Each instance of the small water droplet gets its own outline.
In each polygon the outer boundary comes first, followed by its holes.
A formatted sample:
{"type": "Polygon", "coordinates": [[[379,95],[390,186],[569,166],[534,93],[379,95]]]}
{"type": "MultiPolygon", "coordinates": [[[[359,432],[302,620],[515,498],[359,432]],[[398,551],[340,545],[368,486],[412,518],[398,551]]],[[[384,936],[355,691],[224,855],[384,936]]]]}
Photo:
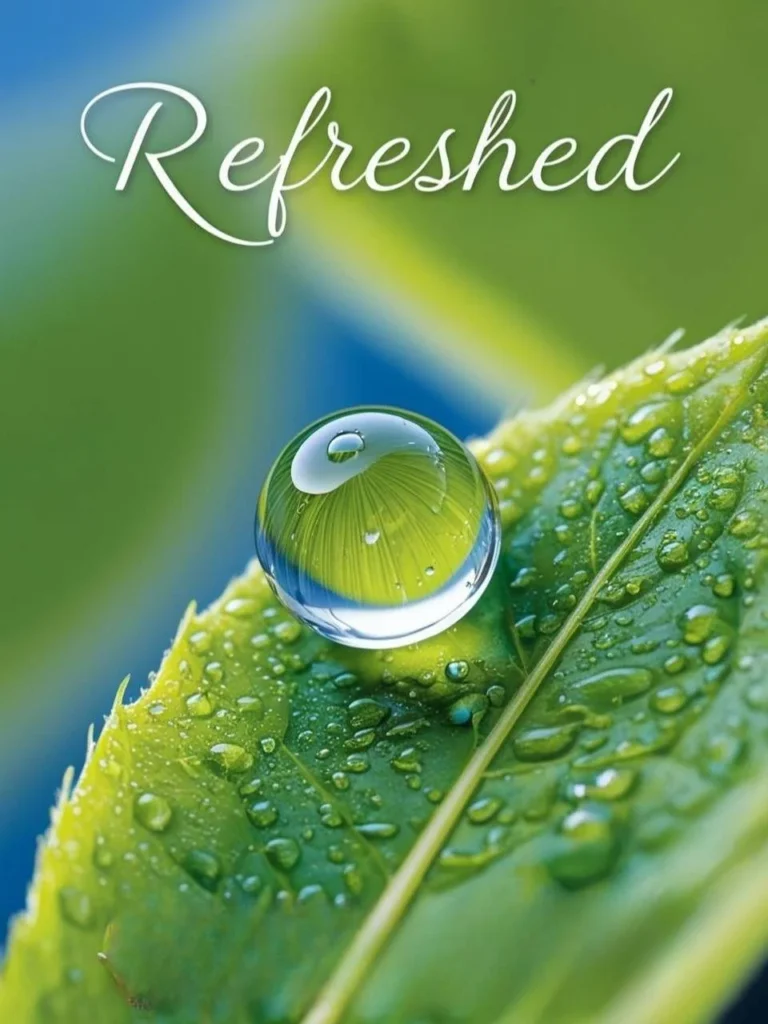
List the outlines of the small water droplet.
{"type": "Polygon", "coordinates": [[[574,723],[569,724],[534,728],[522,732],[513,739],[513,749],[517,758],[524,761],[532,761],[545,760],[559,756],[567,752],[574,744],[579,728],[578,724],[574,723]]]}
{"type": "Polygon", "coordinates": [[[389,708],[377,700],[370,698],[361,698],[352,702],[347,709],[348,719],[351,726],[356,729],[373,728],[382,723],[390,714],[389,708]]]}
{"type": "Polygon", "coordinates": [[[137,797],[134,803],[134,814],[137,821],[148,830],[154,832],[162,832],[169,826],[172,816],[172,809],[167,799],[150,792],[144,792],[137,797]]]}
{"type": "Polygon", "coordinates": [[[219,743],[212,746],[209,751],[209,758],[216,767],[227,773],[239,773],[247,771],[253,764],[253,756],[240,745],[228,743],[219,743]]]}
{"type": "Polygon", "coordinates": [[[399,831],[399,826],[393,823],[385,822],[372,822],[362,824],[357,826],[357,831],[366,838],[373,839],[384,839],[391,838],[397,835],[399,831]]]}
{"type": "Polygon", "coordinates": [[[301,850],[297,842],[293,838],[278,837],[271,840],[266,844],[265,853],[268,860],[277,870],[288,872],[294,869],[301,859],[301,850]]]}
{"type": "Polygon", "coordinates": [[[294,643],[301,635],[302,630],[300,624],[295,620],[285,620],[273,627],[272,633],[280,642],[288,644],[294,643]]]}
{"type": "Polygon", "coordinates": [[[271,802],[260,800],[250,805],[247,810],[247,814],[251,822],[258,828],[267,828],[274,824],[278,819],[278,811],[271,802]]]}
{"type": "Polygon", "coordinates": [[[641,695],[649,689],[653,680],[653,671],[643,667],[622,667],[603,670],[569,685],[569,691],[591,704],[613,705],[621,703],[641,695]]]}
{"type": "Polygon", "coordinates": [[[216,890],[222,874],[221,864],[215,855],[207,851],[199,849],[193,849],[184,856],[182,865],[186,872],[200,885],[205,889],[212,892],[216,890]]]}
{"type": "Polygon", "coordinates": [[[256,696],[245,695],[238,698],[236,702],[236,706],[239,712],[260,717],[263,713],[263,703],[261,699],[256,696]]]}
{"type": "Polygon", "coordinates": [[[499,799],[495,797],[484,797],[474,801],[467,809],[467,817],[470,822],[474,824],[484,824],[490,821],[496,816],[503,806],[503,802],[499,799]]]}
{"type": "Polygon", "coordinates": [[[360,434],[350,431],[345,431],[337,434],[329,441],[326,450],[329,461],[336,464],[347,462],[365,450],[365,442],[360,434]]]}
{"type": "Polygon", "coordinates": [[[718,613],[716,609],[705,605],[695,605],[686,610],[680,618],[680,624],[685,642],[694,645],[703,644],[713,632],[718,622],[718,613]]]}
{"type": "Polygon", "coordinates": [[[87,893],[73,886],[68,886],[61,889],[59,893],[59,903],[62,915],[69,923],[83,930],[91,928],[95,922],[94,908],[91,898],[87,893]]]}
{"type": "Polygon", "coordinates": [[[465,661],[461,660],[449,661],[445,668],[444,673],[447,679],[453,682],[459,682],[465,679],[469,673],[469,664],[465,661]]]}
{"type": "Polygon", "coordinates": [[[468,694],[457,699],[448,709],[448,716],[451,723],[455,725],[468,725],[488,709],[488,698],[483,694],[468,694]]]}
{"type": "Polygon", "coordinates": [[[666,541],[661,544],[657,550],[656,557],[661,568],[668,572],[672,572],[676,571],[687,564],[689,560],[689,551],[686,543],[676,538],[666,541]]]}
{"type": "Polygon", "coordinates": [[[192,716],[198,718],[205,718],[209,717],[213,714],[214,708],[212,701],[208,695],[202,692],[192,694],[192,695],[186,699],[186,705],[187,709],[192,716]]]}
{"type": "Polygon", "coordinates": [[[650,700],[650,704],[653,709],[665,714],[672,714],[684,707],[688,700],[688,696],[682,687],[675,685],[661,687],[655,692],[650,700]]]}

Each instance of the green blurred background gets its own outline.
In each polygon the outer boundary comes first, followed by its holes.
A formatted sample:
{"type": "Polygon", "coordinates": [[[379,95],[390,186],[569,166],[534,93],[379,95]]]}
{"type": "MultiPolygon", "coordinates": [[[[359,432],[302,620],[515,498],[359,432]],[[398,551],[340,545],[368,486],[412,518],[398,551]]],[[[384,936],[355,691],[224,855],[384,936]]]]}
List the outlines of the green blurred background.
{"type": "MultiPolygon", "coordinates": [[[[565,0],[378,0],[204,5],[186,0],[110,7],[85,0],[68,5],[42,0],[6,11],[0,43],[0,118],[4,158],[0,167],[0,546],[3,587],[0,621],[0,914],[20,909],[39,834],[66,763],[81,763],[88,721],[101,721],[121,677],[130,671],[135,691],[156,664],[188,599],[209,602],[251,555],[254,499],[270,461],[288,437],[309,420],[344,405],[374,402],[412,407],[463,435],[487,430],[503,412],[547,398],[599,365],[612,367],[659,342],[681,325],[695,341],[738,317],[765,314],[764,241],[768,236],[766,5],[757,1],[565,0]],[[518,89],[518,107],[508,131],[517,141],[522,172],[555,136],[574,135],[586,155],[617,133],[636,130],[657,91],[672,85],[675,100],[651,142],[657,168],[681,150],[674,172],[648,192],[501,193],[490,165],[472,192],[334,193],[322,177],[289,198],[289,230],[274,247],[254,251],[226,246],[186,221],[142,165],[124,194],[113,191],[117,170],[88,153],[77,130],[80,111],[93,95],[114,84],[151,79],[185,86],[206,102],[211,122],[203,143],[174,163],[174,175],[218,225],[236,233],[263,235],[263,198],[252,192],[226,197],[216,182],[217,165],[231,144],[249,135],[266,135],[272,154],[279,154],[309,96],[323,84],[334,89],[332,115],[356,150],[350,176],[384,140],[405,134],[423,156],[444,128],[456,127],[455,166],[465,163],[493,101],[506,88],[518,89]]],[[[129,96],[93,121],[103,147],[122,154],[150,100],[129,96]]],[[[179,139],[191,127],[178,107],[168,109],[159,130],[179,139]]],[[[757,1021],[757,986],[730,1016],[757,1021]]],[[[319,138],[305,146],[305,161],[320,156],[319,138]]]]}

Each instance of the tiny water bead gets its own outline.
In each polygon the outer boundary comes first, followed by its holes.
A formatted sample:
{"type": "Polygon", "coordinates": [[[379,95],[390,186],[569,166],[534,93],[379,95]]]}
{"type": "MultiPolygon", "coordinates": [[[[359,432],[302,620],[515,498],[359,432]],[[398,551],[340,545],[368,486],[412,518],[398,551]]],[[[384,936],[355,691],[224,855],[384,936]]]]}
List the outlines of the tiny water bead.
{"type": "Polygon", "coordinates": [[[258,501],[255,529],[257,555],[276,594],[291,612],[327,638],[350,646],[374,648],[402,646],[437,634],[457,621],[475,604],[490,580],[499,554],[500,526],[495,494],[472,454],[445,428],[419,415],[384,407],[357,408],[329,416],[306,428],[286,446],[271,469],[258,501]]]}

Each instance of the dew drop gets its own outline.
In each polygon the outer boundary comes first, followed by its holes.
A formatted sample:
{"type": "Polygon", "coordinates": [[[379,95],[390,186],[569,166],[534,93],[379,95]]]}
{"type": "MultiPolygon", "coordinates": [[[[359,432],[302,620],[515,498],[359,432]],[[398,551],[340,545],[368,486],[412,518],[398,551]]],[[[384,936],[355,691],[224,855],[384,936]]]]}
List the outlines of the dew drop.
{"type": "Polygon", "coordinates": [[[589,781],[582,781],[571,783],[570,794],[578,800],[588,799],[592,800],[611,801],[621,799],[631,791],[637,780],[637,772],[629,768],[622,768],[608,767],[599,772],[589,781]]]}
{"type": "Polygon", "coordinates": [[[578,724],[569,724],[556,726],[533,728],[519,734],[513,741],[513,749],[517,758],[524,761],[533,761],[546,760],[560,755],[568,751],[574,744],[578,730],[578,724]]]}
{"type": "Polygon", "coordinates": [[[299,862],[301,858],[301,850],[297,842],[293,838],[278,837],[271,840],[266,844],[265,853],[267,858],[274,868],[281,871],[291,871],[299,862]]]}
{"type": "Polygon", "coordinates": [[[658,428],[663,426],[668,422],[672,409],[669,401],[650,403],[635,410],[629,415],[621,428],[621,434],[624,441],[629,444],[634,444],[642,440],[658,428]]]}
{"type": "Polygon", "coordinates": [[[270,801],[257,801],[249,806],[247,810],[248,819],[258,828],[266,828],[274,824],[278,818],[278,811],[270,801]]]}
{"type": "Polygon", "coordinates": [[[688,699],[686,692],[682,687],[675,685],[671,685],[662,687],[655,692],[650,700],[650,704],[653,709],[664,714],[672,714],[684,707],[688,699]]]}
{"type": "Polygon", "coordinates": [[[84,930],[92,927],[95,922],[95,918],[92,900],[86,892],[72,886],[68,886],[61,889],[59,893],[59,904],[62,915],[70,924],[84,930]]]}
{"type": "Polygon", "coordinates": [[[286,620],[276,625],[272,630],[274,636],[283,643],[290,644],[298,640],[301,635],[301,626],[296,620],[286,620]]]}
{"type": "Polygon", "coordinates": [[[198,692],[190,696],[186,701],[186,706],[189,712],[193,717],[200,718],[205,718],[209,717],[213,714],[214,708],[212,701],[206,693],[198,692]]]}
{"type": "Polygon", "coordinates": [[[448,628],[474,605],[489,582],[499,553],[500,529],[495,494],[471,453],[445,429],[421,416],[384,408],[361,408],[328,417],[303,430],[281,453],[269,474],[258,502],[255,531],[257,555],[276,594],[295,616],[332,640],[356,647],[397,647],[431,636],[448,628]]]}
{"type": "Polygon", "coordinates": [[[390,714],[389,707],[371,698],[360,698],[349,705],[347,712],[349,723],[355,729],[374,728],[385,720],[390,714]]]}
{"type": "Polygon", "coordinates": [[[623,668],[608,669],[584,678],[572,684],[569,689],[572,693],[589,702],[609,705],[621,703],[641,695],[649,689],[653,680],[653,673],[649,669],[642,667],[621,667],[623,668]]]}
{"type": "Polygon", "coordinates": [[[253,766],[253,756],[240,745],[228,743],[219,743],[212,746],[209,751],[209,757],[214,766],[227,773],[238,773],[246,771],[253,766]]]}
{"type": "Polygon", "coordinates": [[[387,822],[370,822],[357,826],[357,831],[366,838],[373,839],[385,839],[394,837],[398,834],[399,828],[396,824],[387,822]]]}
{"type": "Polygon", "coordinates": [[[502,801],[495,797],[485,797],[474,801],[467,809],[467,817],[470,822],[474,824],[485,824],[495,817],[501,809],[503,805],[502,801]]]}
{"type": "Polygon", "coordinates": [[[449,721],[455,725],[467,725],[473,722],[487,710],[489,703],[488,698],[483,694],[468,694],[459,698],[449,707],[448,712],[449,721]]]}
{"type": "Polygon", "coordinates": [[[148,830],[154,832],[162,832],[169,826],[172,816],[172,808],[165,798],[149,792],[141,793],[136,799],[134,806],[134,814],[137,821],[148,830]]]}
{"type": "Polygon", "coordinates": [[[718,621],[718,614],[716,609],[705,605],[695,605],[685,611],[680,619],[684,642],[695,645],[704,643],[713,632],[718,621]]]}
{"type": "Polygon", "coordinates": [[[469,673],[469,666],[467,662],[462,660],[450,661],[446,666],[444,671],[447,679],[453,682],[459,682],[465,679],[469,673]]]}
{"type": "Polygon", "coordinates": [[[221,864],[215,855],[207,851],[199,849],[195,849],[188,852],[183,859],[182,864],[185,871],[200,885],[207,890],[212,892],[216,890],[222,874],[221,864]]]}
{"type": "Polygon", "coordinates": [[[687,564],[689,560],[689,554],[687,545],[681,540],[675,538],[663,542],[659,547],[656,554],[657,560],[661,568],[668,572],[673,572],[681,568],[687,564]]]}
{"type": "Polygon", "coordinates": [[[342,431],[332,438],[327,445],[327,459],[335,464],[347,462],[365,450],[365,442],[360,434],[350,431],[342,431]]]}

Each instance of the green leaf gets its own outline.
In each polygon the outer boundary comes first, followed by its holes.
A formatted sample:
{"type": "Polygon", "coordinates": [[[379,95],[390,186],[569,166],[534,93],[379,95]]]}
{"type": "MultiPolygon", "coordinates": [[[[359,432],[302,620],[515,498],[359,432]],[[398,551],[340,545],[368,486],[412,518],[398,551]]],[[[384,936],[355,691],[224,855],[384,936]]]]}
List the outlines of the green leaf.
{"type": "Polygon", "coordinates": [[[768,730],[766,553],[768,322],[739,333],[730,331],[689,352],[654,352],[616,375],[569,393],[550,409],[509,420],[475,448],[498,490],[505,528],[502,559],[491,588],[469,616],[446,633],[415,647],[383,653],[341,649],[302,628],[276,603],[255,565],[205,613],[188,612],[155,680],[135,704],[115,707],[71,795],[68,778],[39,860],[28,911],[14,925],[0,993],[0,1018],[27,1022],[156,1021],[454,1024],[692,1022],[710,1019],[768,945],[768,730]],[[472,712],[472,727],[450,724],[456,701],[472,712]]]}

